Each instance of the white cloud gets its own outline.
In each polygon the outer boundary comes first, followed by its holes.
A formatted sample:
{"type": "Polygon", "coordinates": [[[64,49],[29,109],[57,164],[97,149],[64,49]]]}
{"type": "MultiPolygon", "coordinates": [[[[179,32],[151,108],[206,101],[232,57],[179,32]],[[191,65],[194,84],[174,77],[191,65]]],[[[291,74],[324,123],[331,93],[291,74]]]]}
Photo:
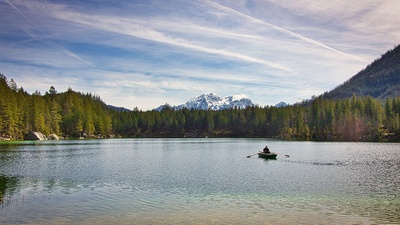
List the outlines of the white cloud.
{"type": "Polygon", "coordinates": [[[209,47],[180,38],[173,37],[138,23],[132,19],[113,17],[96,16],[86,15],[79,13],[55,13],[55,17],[72,22],[89,26],[98,29],[118,33],[148,40],[177,46],[203,52],[241,60],[249,62],[262,64],[275,69],[290,71],[290,69],[282,65],[251,56],[238,52],[227,51],[222,48],[215,48],[209,47]],[[102,20],[102,23],[97,22],[102,20]]]}
{"type": "Polygon", "coordinates": [[[232,1],[226,0],[204,1],[160,1],[153,5],[148,2],[118,2],[111,5],[92,7],[90,1],[80,2],[70,1],[62,4],[39,0],[31,1],[16,0],[1,3],[0,12],[5,22],[0,25],[0,59],[1,73],[13,78],[27,90],[39,90],[43,93],[53,84],[60,92],[69,87],[79,91],[96,93],[109,104],[130,108],[151,109],[165,103],[178,104],[206,92],[214,92],[223,96],[244,93],[262,105],[271,105],[283,100],[293,104],[298,98],[308,98],[333,88],[352,76],[399,41],[399,21],[395,1],[366,1],[360,2],[299,0],[294,2],[283,0],[232,1]]]}
{"type": "Polygon", "coordinates": [[[328,32],[332,35],[323,38],[336,46],[347,44],[346,46],[350,51],[354,48],[357,49],[368,48],[372,49],[379,44],[379,51],[393,47],[393,42],[396,43],[400,42],[400,35],[398,27],[400,27],[400,17],[397,16],[400,9],[400,3],[396,0],[377,1],[375,0],[355,1],[337,0],[333,1],[327,0],[316,1],[310,0],[300,0],[295,2],[288,0],[268,0],[268,1],[281,8],[293,18],[298,20],[282,21],[285,25],[302,27],[311,28],[315,30],[323,29],[325,33],[328,32]],[[316,24],[312,26],[307,26],[307,24],[300,24],[305,20],[316,24]]]}

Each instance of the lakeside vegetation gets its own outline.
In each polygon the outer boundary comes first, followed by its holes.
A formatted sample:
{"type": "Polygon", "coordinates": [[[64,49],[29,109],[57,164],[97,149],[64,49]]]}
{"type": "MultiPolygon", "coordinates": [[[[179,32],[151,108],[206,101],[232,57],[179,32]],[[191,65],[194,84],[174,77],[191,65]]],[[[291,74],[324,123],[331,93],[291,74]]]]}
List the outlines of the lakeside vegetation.
{"type": "Polygon", "coordinates": [[[392,97],[382,100],[376,98],[355,96],[343,99],[329,99],[318,97],[299,104],[278,108],[270,106],[264,107],[251,107],[244,109],[231,109],[218,111],[206,110],[191,110],[187,109],[175,110],[167,107],[160,111],[120,111],[109,107],[96,95],[90,93],[86,94],[69,89],[65,92],[58,94],[53,86],[43,95],[38,92],[31,94],[18,87],[14,80],[7,81],[6,76],[0,74],[0,135],[3,139],[20,140],[31,130],[41,132],[46,135],[54,134],[67,138],[76,138],[83,137],[92,138],[116,136],[121,137],[273,137],[307,140],[345,140],[358,141],[362,140],[375,141],[385,140],[400,141],[400,97],[392,97]]]}
{"type": "Polygon", "coordinates": [[[155,111],[141,112],[141,111],[113,113],[113,127],[122,134],[133,137],[143,136],[178,137],[186,136],[231,137],[275,137],[308,140],[349,140],[353,141],[364,140],[374,141],[383,140],[399,140],[399,126],[400,98],[389,98],[383,102],[371,97],[354,97],[347,99],[330,100],[319,98],[300,104],[280,108],[270,107],[251,107],[244,109],[232,109],[219,111],[191,110],[185,109],[176,111],[167,108],[160,112],[155,111]]]}
{"type": "Polygon", "coordinates": [[[18,140],[22,139],[27,135],[29,131],[38,131],[46,135],[53,134],[68,138],[73,137],[79,137],[86,132],[89,135],[100,134],[104,136],[109,136],[112,132],[112,124],[110,112],[105,104],[101,100],[99,96],[89,93],[85,94],[68,89],[65,93],[57,93],[54,87],[50,87],[49,91],[42,95],[38,92],[29,95],[23,88],[18,88],[16,83],[12,78],[9,82],[4,75],[0,74],[0,110],[0,136],[4,139],[18,140]]]}
{"type": "Polygon", "coordinates": [[[9,82],[4,74],[0,74],[0,139],[7,140],[22,140],[31,131],[38,131],[46,135],[54,134],[66,138],[139,137],[272,137],[305,140],[376,141],[387,140],[400,142],[400,44],[392,49],[388,51],[354,76],[333,90],[298,104],[278,108],[270,106],[264,107],[251,107],[244,109],[229,109],[217,111],[207,110],[191,110],[187,109],[177,110],[167,106],[162,111],[141,111],[136,108],[132,111],[108,106],[96,94],[76,92],[70,88],[65,92],[59,94],[53,86],[43,95],[37,91],[29,95],[22,87],[18,88],[16,83],[12,78],[9,82]]]}

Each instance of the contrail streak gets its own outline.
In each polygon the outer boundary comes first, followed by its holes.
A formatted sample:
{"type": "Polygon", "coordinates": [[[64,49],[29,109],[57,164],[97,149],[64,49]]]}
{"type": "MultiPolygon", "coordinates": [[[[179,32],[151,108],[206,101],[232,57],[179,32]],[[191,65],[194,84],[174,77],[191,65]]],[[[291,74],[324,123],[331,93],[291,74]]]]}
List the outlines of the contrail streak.
{"type": "MultiPolygon", "coordinates": [[[[38,30],[45,36],[46,36],[42,30],[38,27],[27,17],[13,4],[8,0],[5,0],[9,5],[23,17],[27,21],[34,27],[38,30]]],[[[32,33],[28,31],[29,30],[23,28],[19,26],[17,26],[30,36],[35,39],[38,39],[38,37],[32,33]]]]}
{"type": "Polygon", "coordinates": [[[41,33],[41,35],[36,35],[28,30],[29,29],[25,29],[18,25],[17,26],[35,40],[40,41],[54,49],[63,53],[69,56],[78,60],[87,65],[91,65],[91,63],[85,60],[84,60],[74,53],[58,45],[48,42],[44,42],[43,40],[48,38],[44,31],[34,24],[32,20],[31,20],[24,14],[13,4],[8,0],[4,0],[16,11],[27,21],[41,33]],[[44,36],[42,37],[39,36],[44,36]]]}
{"type": "Polygon", "coordinates": [[[291,72],[291,69],[281,65],[280,64],[267,61],[257,58],[240,53],[205,46],[190,42],[184,39],[172,37],[151,28],[140,25],[131,20],[97,16],[84,15],[77,13],[69,12],[71,13],[57,14],[58,18],[69,21],[90,26],[101,30],[105,30],[126,35],[149,40],[161,43],[163,43],[203,52],[229,57],[265,65],[274,68],[291,72]],[[103,21],[102,23],[98,23],[98,21],[103,21]]]}
{"type": "Polygon", "coordinates": [[[262,24],[272,28],[273,29],[306,42],[323,48],[340,54],[346,56],[359,60],[359,61],[368,62],[368,61],[362,58],[349,54],[340,51],[326,45],[322,43],[306,37],[302,35],[286,29],[281,27],[261,20],[235,10],[217,3],[210,0],[203,0],[204,3],[211,6],[215,8],[232,14],[246,19],[255,23],[262,24]]]}

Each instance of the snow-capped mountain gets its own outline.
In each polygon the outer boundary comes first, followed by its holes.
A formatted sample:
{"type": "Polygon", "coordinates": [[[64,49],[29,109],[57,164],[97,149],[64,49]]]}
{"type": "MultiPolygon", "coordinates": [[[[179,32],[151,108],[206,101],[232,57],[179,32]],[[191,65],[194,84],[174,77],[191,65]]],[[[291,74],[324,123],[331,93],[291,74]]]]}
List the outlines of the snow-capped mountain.
{"type": "MultiPolygon", "coordinates": [[[[207,94],[203,94],[197,97],[192,98],[184,104],[179,105],[171,108],[178,110],[185,108],[189,109],[206,110],[220,110],[234,108],[236,107],[242,109],[247,107],[256,105],[252,100],[245,95],[241,94],[230,96],[223,98],[220,96],[213,93],[209,93],[207,94]]],[[[166,104],[154,109],[160,111],[166,107],[166,104]]]]}

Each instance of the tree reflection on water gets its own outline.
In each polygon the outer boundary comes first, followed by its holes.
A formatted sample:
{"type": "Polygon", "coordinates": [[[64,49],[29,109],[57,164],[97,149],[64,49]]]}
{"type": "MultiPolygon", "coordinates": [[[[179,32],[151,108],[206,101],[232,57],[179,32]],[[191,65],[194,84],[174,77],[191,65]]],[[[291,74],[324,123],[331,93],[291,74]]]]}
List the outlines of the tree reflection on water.
{"type": "Polygon", "coordinates": [[[20,180],[16,177],[8,177],[0,175],[0,206],[3,206],[11,204],[13,202],[13,198],[12,197],[18,184],[18,180],[20,180]]]}

